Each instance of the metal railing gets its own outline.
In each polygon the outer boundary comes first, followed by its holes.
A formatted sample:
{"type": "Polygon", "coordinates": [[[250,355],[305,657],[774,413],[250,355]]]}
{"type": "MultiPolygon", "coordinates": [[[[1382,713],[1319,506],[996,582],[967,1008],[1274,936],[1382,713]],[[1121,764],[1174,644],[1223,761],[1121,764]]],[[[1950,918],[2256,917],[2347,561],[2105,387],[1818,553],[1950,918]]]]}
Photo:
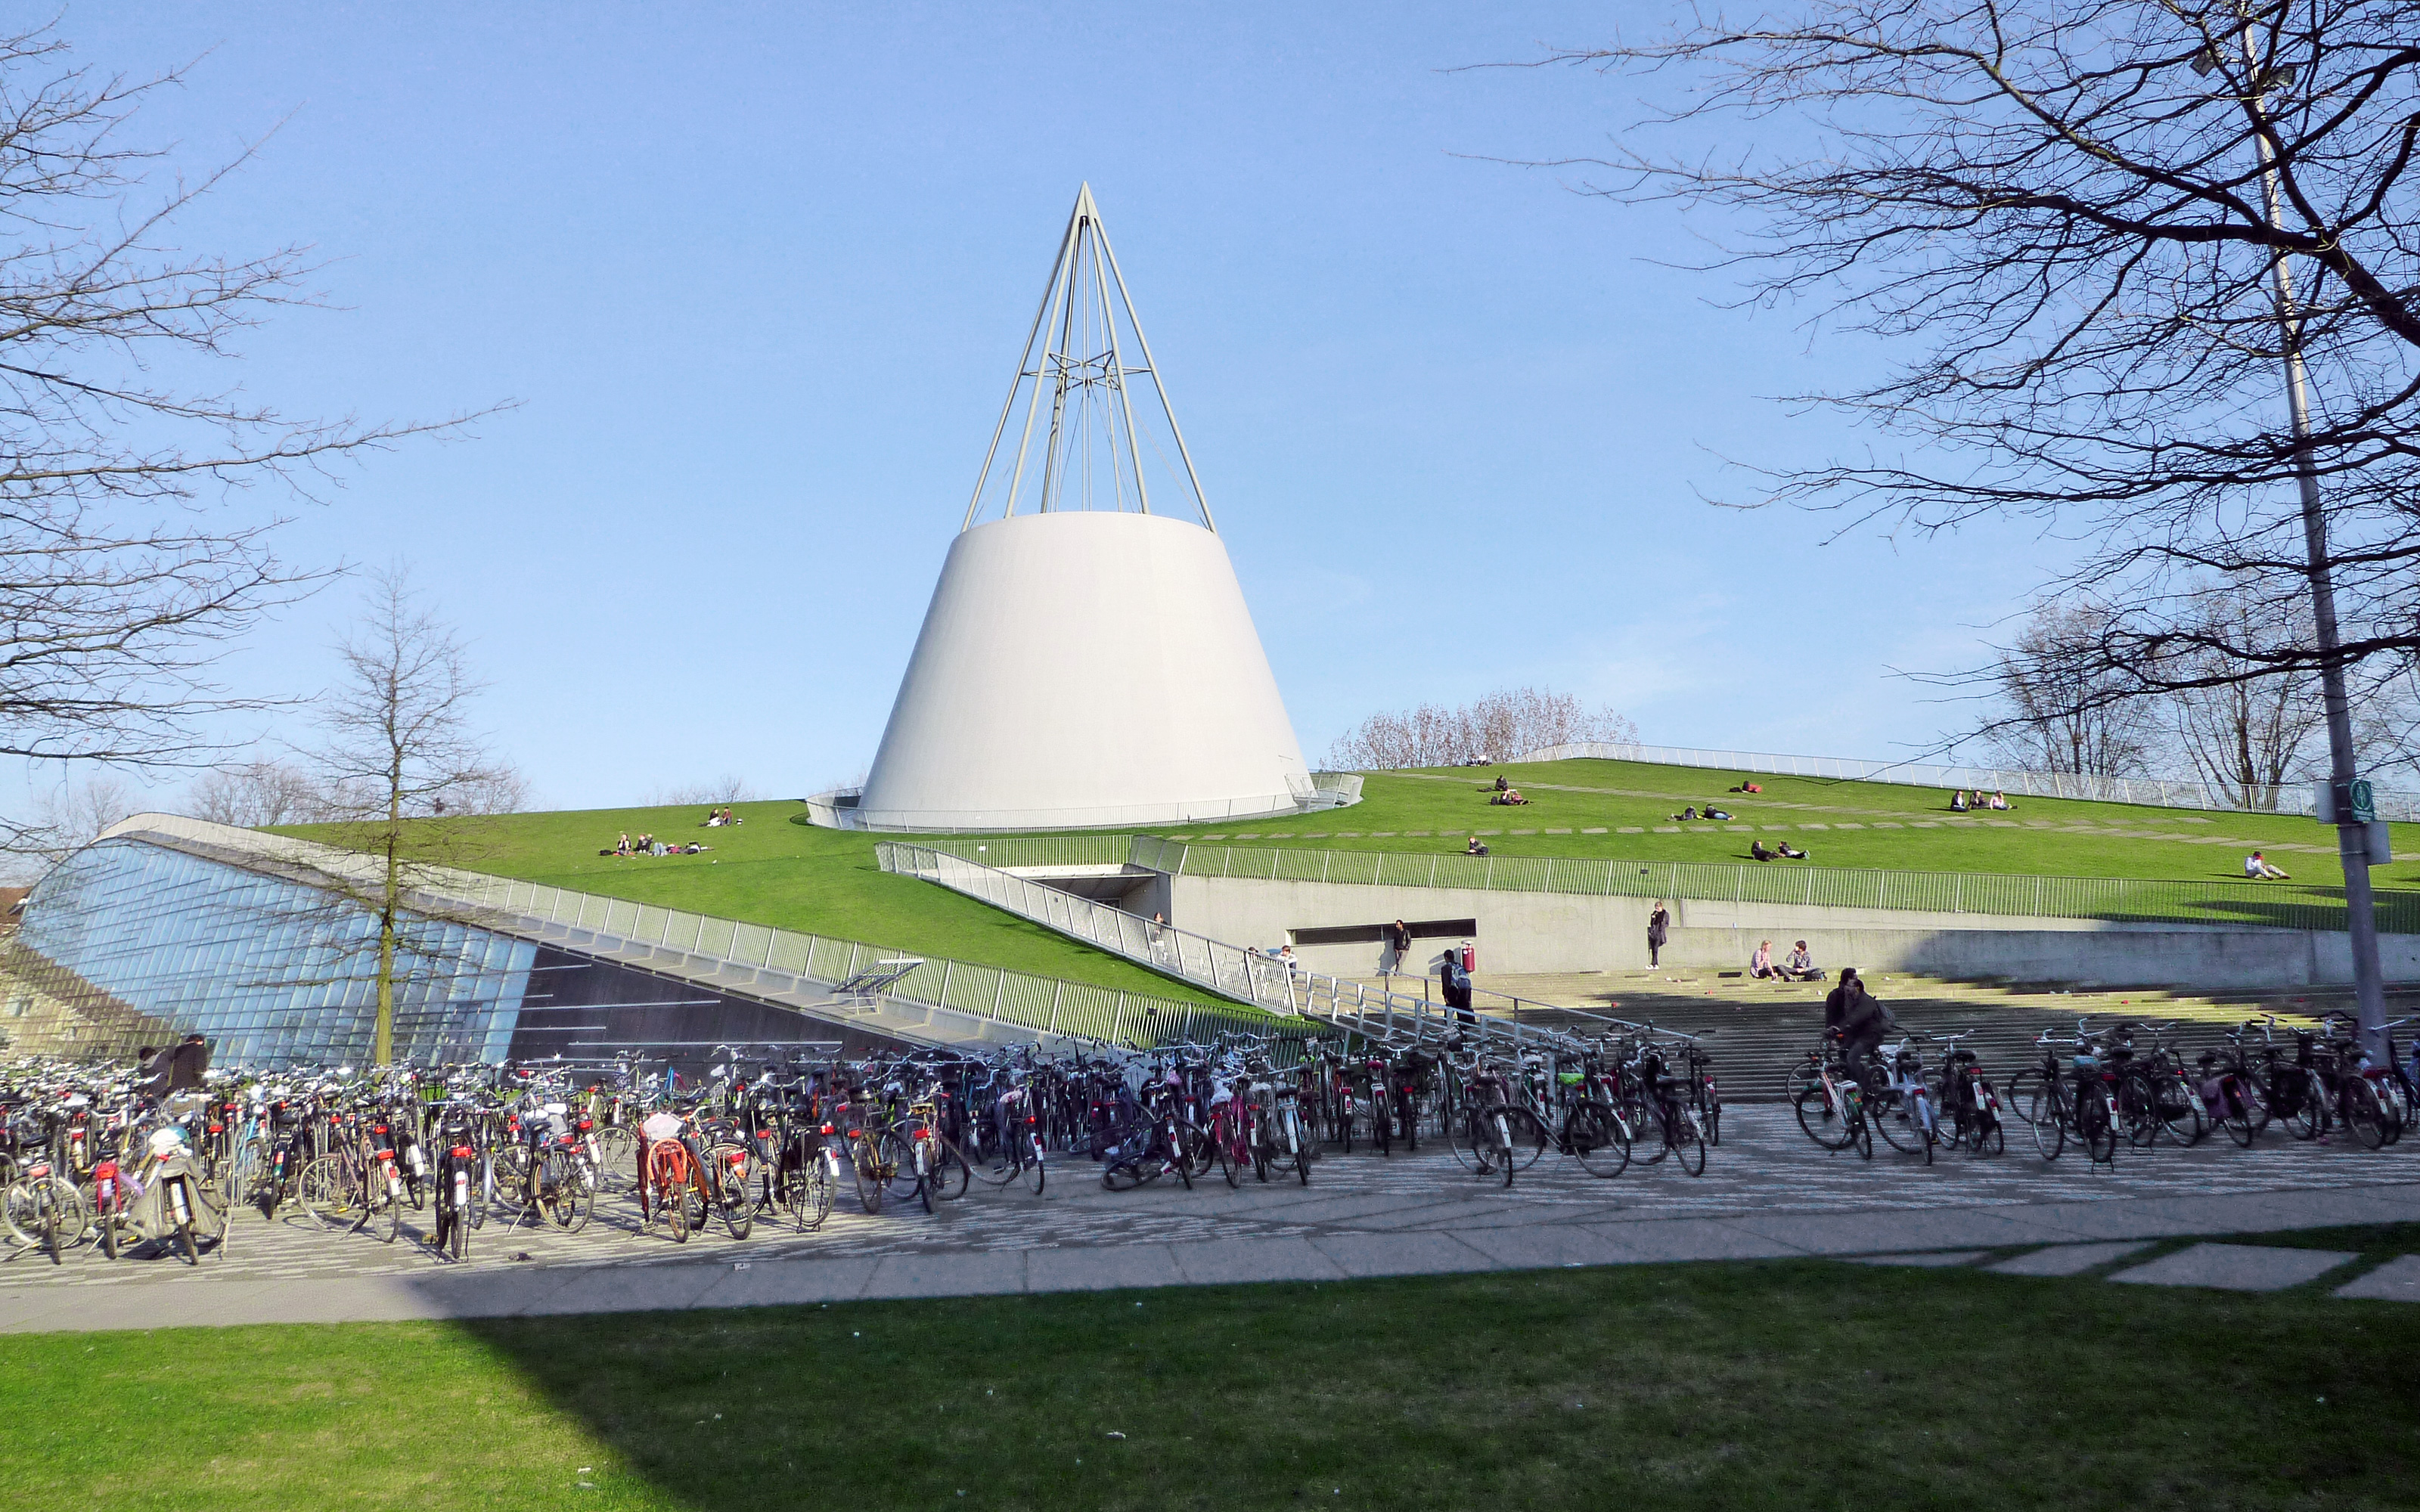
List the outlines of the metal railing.
{"type": "MultiPolygon", "coordinates": [[[[2073,877],[1813,868],[1792,863],[1693,863],[1564,857],[1500,856],[1213,845],[1136,837],[1131,847],[1132,863],[1173,875],[1378,886],[1545,893],[2133,922],[2165,922],[2338,931],[2348,928],[2342,888],[2303,884],[2073,877]]],[[[2376,899],[2378,928],[2384,933],[2420,933],[2420,893],[2381,892],[2376,899]]]]}
{"type": "MultiPolygon", "coordinates": [[[[457,867],[413,866],[410,878],[415,901],[426,911],[505,933],[543,938],[549,927],[690,959],[668,963],[675,975],[692,975],[701,962],[710,979],[721,970],[775,992],[843,981],[873,963],[922,953],[793,931],[512,879],[457,867]]],[[[883,995],[885,999],[990,1020],[1031,1034],[1142,1043],[1210,1038],[1224,1030],[1264,1031],[1268,1020],[1219,1008],[947,959],[927,958],[883,995]]],[[[113,827],[108,833],[196,848],[237,865],[272,865],[302,875],[351,873],[372,864],[366,856],[309,841],[163,814],[145,814],[113,827]]]]}
{"type": "MultiPolygon", "coordinates": [[[[888,841],[876,845],[881,870],[935,883],[1156,970],[1279,1014],[1322,1019],[1349,1031],[1388,1039],[1444,1026],[1450,1011],[1423,998],[1309,970],[1253,949],[1226,943],[1057,889],[934,846],[888,841]]],[[[1514,1046],[1569,1047],[1571,1036],[1519,1020],[1522,1010],[1590,1020],[1599,1016],[1507,998],[1509,1017],[1492,1011],[1457,1023],[1482,1044],[1501,1040],[1514,1046]]]]}
{"type": "MultiPolygon", "coordinates": [[[[1578,759],[1598,759],[1716,769],[1749,774],[1856,780],[1946,789],[1980,789],[2017,795],[2219,811],[2312,814],[2316,798],[2311,784],[2261,785],[2245,792],[2200,780],[2116,778],[1974,767],[1597,742],[1580,742],[1549,747],[1510,758],[1509,762],[1536,763],[1578,759]]],[[[2378,789],[2375,794],[2376,812],[2381,819],[2420,823],[2420,794],[2378,789]]]]}

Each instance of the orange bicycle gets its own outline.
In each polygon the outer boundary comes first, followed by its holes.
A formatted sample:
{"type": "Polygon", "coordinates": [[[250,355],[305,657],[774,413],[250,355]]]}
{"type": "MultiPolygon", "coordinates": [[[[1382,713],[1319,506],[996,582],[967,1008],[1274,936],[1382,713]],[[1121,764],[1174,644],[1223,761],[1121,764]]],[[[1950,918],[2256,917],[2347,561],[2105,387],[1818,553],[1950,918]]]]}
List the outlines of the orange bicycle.
{"type": "Polygon", "coordinates": [[[695,1158],[683,1139],[675,1138],[653,1141],[647,1148],[639,1196],[642,1214],[642,1233],[659,1216],[670,1226],[674,1241],[682,1243],[705,1222],[700,1200],[704,1183],[695,1158]]]}

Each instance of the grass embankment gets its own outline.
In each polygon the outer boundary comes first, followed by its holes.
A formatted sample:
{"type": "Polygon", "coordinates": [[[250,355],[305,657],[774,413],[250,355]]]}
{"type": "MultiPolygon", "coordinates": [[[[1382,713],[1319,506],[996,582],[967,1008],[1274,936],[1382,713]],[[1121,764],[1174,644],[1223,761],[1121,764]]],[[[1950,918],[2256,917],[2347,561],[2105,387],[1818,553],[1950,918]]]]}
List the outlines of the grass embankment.
{"type": "Polygon", "coordinates": [[[0,1503],[22,1508],[558,1507],[748,1509],[799,1505],[1067,1508],[1388,1507],[2410,1506],[2420,1466],[2420,1307],[2335,1301],[2319,1289],[2255,1296],[1807,1262],[1764,1262],[579,1319],[17,1337],[1,1340],[0,1503]]]}
{"type": "MultiPolygon", "coordinates": [[[[1368,776],[1363,804],[1345,810],[1173,832],[1199,840],[1356,850],[1458,851],[1468,833],[1487,831],[1497,855],[1714,862],[1745,859],[1750,836],[1701,822],[1672,834],[1671,813],[1717,802],[1737,818],[1809,850],[1817,867],[2217,881],[2239,878],[2245,850],[2267,848],[2297,879],[2266,894],[2287,901],[2343,883],[2335,856],[2284,851],[2283,844],[2330,844],[2332,833],[2308,819],[2021,797],[2015,811],[1950,825],[1943,792],[1881,783],[1761,777],[1761,795],[1727,794],[1741,776],[1712,770],[1594,760],[1368,776]],[[1519,809],[1490,806],[1482,790],[1501,769],[1534,801],[1519,809]]],[[[702,830],[698,807],[559,811],[482,821],[465,865],[547,884],[1179,999],[1217,1001],[1192,988],[928,884],[883,874],[874,861],[876,837],[788,823],[802,808],[787,801],[740,805],[741,827],[702,830]],[[712,844],[706,856],[654,858],[598,856],[624,831],[712,844]]],[[[2420,860],[2373,870],[2380,887],[2420,886],[2420,860]]],[[[2420,826],[2397,826],[2397,846],[2420,849],[2420,826]]]]}
{"type": "MultiPolygon", "coordinates": [[[[876,859],[876,837],[789,823],[804,807],[789,800],[737,804],[735,810],[745,822],[736,827],[702,828],[702,808],[569,810],[471,820],[450,853],[465,867],[539,883],[706,914],[1169,998],[1231,1007],[1235,1005],[937,886],[880,872],[876,859]],[[712,846],[706,855],[660,857],[598,856],[625,833],[712,846]]],[[[312,838],[338,838],[305,825],[282,832],[312,838]]]]}
{"type": "MultiPolygon", "coordinates": [[[[1774,832],[1810,851],[1814,866],[1917,871],[2190,880],[2241,879],[2245,852],[2263,848],[2300,882],[2342,887],[2333,830],[2307,818],[2019,797],[2011,812],[1976,814],[1971,825],[1947,810],[1947,792],[1880,783],[1757,776],[1761,795],[1729,794],[1744,774],[1631,763],[1577,760],[1497,767],[1368,775],[1360,806],[1297,818],[1211,826],[1175,826],[1171,834],[1356,850],[1459,851],[1467,835],[1487,832],[1495,854],[1705,862],[1745,860],[1751,836],[1703,821],[1667,834],[1683,807],[1718,805],[1744,825],[1789,826],[1774,832]],[[1491,806],[1483,790],[1500,770],[1532,801],[1519,808],[1491,806]],[[2330,847],[2324,856],[2280,851],[2282,843],[2330,847]]],[[[2371,872],[2380,886],[2420,886],[2420,825],[2395,825],[2396,863],[2371,872]]]]}

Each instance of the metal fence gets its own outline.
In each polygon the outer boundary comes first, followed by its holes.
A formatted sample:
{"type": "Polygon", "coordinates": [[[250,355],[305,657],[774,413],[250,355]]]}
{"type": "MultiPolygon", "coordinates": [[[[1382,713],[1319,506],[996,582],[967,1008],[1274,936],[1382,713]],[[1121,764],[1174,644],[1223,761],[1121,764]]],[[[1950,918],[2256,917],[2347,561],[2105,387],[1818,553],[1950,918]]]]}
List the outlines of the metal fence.
{"type": "MultiPolygon", "coordinates": [[[[1172,874],[1340,884],[1693,900],[1827,908],[1863,908],[2136,922],[2188,922],[2314,930],[2346,930],[2347,915],[2342,887],[2273,883],[2125,879],[1812,868],[1792,863],[1704,863],[1203,845],[1137,836],[1131,846],[1133,863],[1172,874]]],[[[2381,893],[2377,898],[2378,927],[2388,933],[2420,933],[2420,893],[2381,893]]]]}
{"type": "MultiPolygon", "coordinates": [[[[1151,968],[1282,1015],[1319,1018],[1348,1030],[1389,1040],[1437,1032],[1445,1024],[1446,1010],[1422,998],[1311,971],[1251,949],[1222,942],[1067,893],[931,845],[885,841],[876,846],[881,870],[934,882],[1151,968]]],[[[1509,999],[1511,1018],[1481,1014],[1462,1027],[1481,1044],[1569,1046],[1568,1035],[1519,1022],[1520,1000],[1509,999]]]]}
{"type": "MultiPolygon", "coordinates": [[[[2019,795],[2185,809],[2309,815],[2314,812],[2315,794],[2310,783],[2255,787],[2248,793],[2196,780],[2111,778],[1959,766],[1583,741],[1545,748],[1510,759],[1521,763],[1598,759],[1717,769],[1746,774],[1856,780],[1946,789],[1980,789],[2019,795]]],[[[2420,794],[2380,790],[2374,795],[2380,819],[2420,823],[2420,794]]]]}

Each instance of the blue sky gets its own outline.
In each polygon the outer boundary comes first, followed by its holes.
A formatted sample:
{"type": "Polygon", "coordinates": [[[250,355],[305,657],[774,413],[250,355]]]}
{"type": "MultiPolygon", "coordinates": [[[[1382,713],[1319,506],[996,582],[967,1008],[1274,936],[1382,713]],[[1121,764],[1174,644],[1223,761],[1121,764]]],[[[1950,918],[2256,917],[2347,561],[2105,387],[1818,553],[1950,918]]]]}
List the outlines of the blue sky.
{"type": "MultiPolygon", "coordinates": [[[[2022,528],[1897,541],[1822,517],[1710,509],[1698,495],[1745,489],[1724,457],[1788,465],[1873,443],[1771,397],[1855,379],[1878,354],[1809,331],[1807,310],[1734,312],[1720,278],[1660,266],[1700,255],[1699,226],[1572,193],[1572,176],[1488,162],[1590,154],[1629,117],[1620,87],[1573,69],[1461,69],[1652,24],[1656,8],[1373,6],[385,7],[75,5],[61,24],[85,62],[136,73],[198,58],[187,84],[141,117],[190,172],[267,136],[254,161],[185,222],[183,245],[235,254],[307,241],[332,309],[287,314],[249,339],[237,376],[249,393],[297,412],[411,420],[513,401],[466,439],[379,455],[291,529],[286,548],[302,561],[406,562],[492,680],[484,717],[548,806],[596,806],[731,771],[781,796],[858,775],[871,755],[1079,181],[1092,182],[1308,755],[1372,711],[1541,682],[1618,708],[1652,742],[1879,757],[1924,746],[1965,716],[1891,671],[1964,666],[2061,553],[2022,528]]],[[[297,694],[325,685],[351,592],[342,585],[267,626],[227,667],[240,687],[297,694]]]]}

